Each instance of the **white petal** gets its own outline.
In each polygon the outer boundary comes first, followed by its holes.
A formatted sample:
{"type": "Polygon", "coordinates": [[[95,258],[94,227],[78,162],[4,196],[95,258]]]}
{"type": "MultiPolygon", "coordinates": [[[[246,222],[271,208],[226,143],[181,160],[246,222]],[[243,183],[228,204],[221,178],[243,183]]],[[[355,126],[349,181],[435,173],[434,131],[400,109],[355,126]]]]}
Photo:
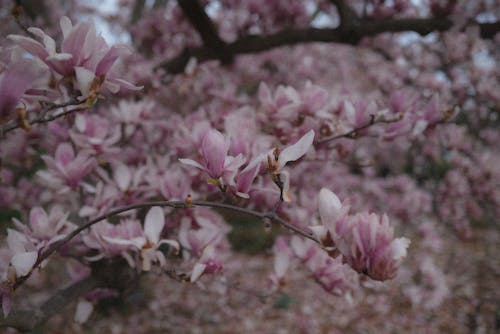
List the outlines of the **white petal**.
{"type": "Polygon", "coordinates": [[[132,246],[137,248],[140,249],[146,244],[146,241],[144,237],[136,237],[131,239],[127,239],[113,238],[106,236],[102,236],[103,239],[108,242],[114,244],[124,246],[132,246]]]}
{"type": "Polygon", "coordinates": [[[18,253],[13,256],[11,260],[11,263],[15,269],[16,273],[16,276],[19,277],[27,275],[33,267],[36,261],[38,256],[37,252],[26,252],[22,253],[18,253]]]}
{"type": "Polygon", "coordinates": [[[82,324],[83,323],[87,321],[91,314],[93,310],[93,304],[86,300],[85,299],[81,299],[78,303],[76,309],[76,311],[74,317],[75,322],[82,324]]]}
{"type": "Polygon", "coordinates": [[[393,259],[397,261],[403,259],[407,254],[407,248],[408,248],[410,244],[410,240],[406,238],[400,238],[393,240],[391,243],[391,247],[393,255],[393,259]]]}
{"type": "Polygon", "coordinates": [[[67,16],[63,16],[60,20],[60,27],[64,38],[68,35],[71,30],[73,26],[71,21],[67,16]]]}
{"type": "Polygon", "coordinates": [[[81,92],[83,97],[87,97],[89,94],[90,87],[95,77],[95,74],[91,71],[85,68],[81,67],[75,67],[76,81],[77,79],[78,88],[81,92]]]}
{"type": "Polygon", "coordinates": [[[8,235],[7,236],[7,243],[9,248],[12,253],[21,253],[26,251],[25,246],[25,245],[28,241],[25,235],[15,230],[11,229],[8,228],[7,231],[8,235]]]}
{"type": "Polygon", "coordinates": [[[159,243],[161,233],[165,224],[165,219],[163,209],[160,207],[154,207],[150,209],[145,218],[144,227],[144,233],[146,237],[149,241],[155,245],[159,243]]]}
{"type": "Polygon", "coordinates": [[[333,228],[333,224],[337,221],[341,212],[342,205],[338,197],[333,192],[326,188],[321,188],[318,198],[318,203],[319,213],[321,218],[321,222],[329,229],[333,228]]]}
{"type": "Polygon", "coordinates": [[[206,267],[206,265],[205,264],[197,263],[194,267],[190,277],[190,281],[193,282],[194,282],[199,279],[199,278],[203,273],[206,267]]]}
{"type": "Polygon", "coordinates": [[[303,156],[308,150],[312,144],[314,139],[314,132],[315,131],[311,130],[307,133],[294,144],[286,148],[280,153],[278,161],[279,161],[279,168],[284,167],[287,162],[296,160],[303,156]]]}
{"type": "Polygon", "coordinates": [[[325,239],[327,234],[327,230],[324,226],[320,225],[316,225],[314,226],[309,226],[309,228],[313,233],[316,237],[320,241],[325,239]]]}
{"type": "Polygon", "coordinates": [[[206,170],[206,168],[204,166],[197,162],[193,160],[189,159],[179,159],[179,161],[183,164],[196,167],[197,168],[204,170],[206,170]]]}
{"type": "Polygon", "coordinates": [[[124,164],[119,164],[115,169],[114,175],[113,175],[116,182],[119,188],[122,192],[127,190],[129,187],[131,183],[132,178],[132,174],[129,168],[124,164]]]}

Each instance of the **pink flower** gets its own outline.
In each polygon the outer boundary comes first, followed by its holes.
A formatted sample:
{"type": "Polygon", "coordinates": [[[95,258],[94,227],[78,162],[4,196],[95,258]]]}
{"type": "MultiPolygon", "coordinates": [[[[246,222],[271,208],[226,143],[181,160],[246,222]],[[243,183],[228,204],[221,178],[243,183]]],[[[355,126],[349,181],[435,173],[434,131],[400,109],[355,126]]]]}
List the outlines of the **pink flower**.
{"type": "Polygon", "coordinates": [[[41,245],[45,246],[63,238],[70,231],[75,228],[75,225],[67,221],[69,213],[65,213],[60,206],[53,206],[48,216],[46,212],[42,207],[33,207],[30,212],[29,223],[29,227],[24,224],[15,218],[12,219],[18,229],[35,242],[41,242],[41,245]]]}
{"type": "Polygon", "coordinates": [[[351,218],[352,230],[352,235],[350,252],[344,255],[349,263],[356,271],[366,274],[376,280],[385,280],[394,278],[397,272],[397,268],[404,257],[406,257],[407,251],[410,241],[405,238],[401,238],[393,239],[393,228],[389,225],[389,221],[387,215],[380,217],[374,214],[358,213],[351,218]]]}
{"type": "Polygon", "coordinates": [[[202,275],[207,274],[213,274],[219,272],[222,268],[222,263],[217,257],[216,250],[214,245],[210,245],[205,247],[202,254],[200,258],[194,266],[190,276],[190,281],[193,282],[197,281],[202,275]]]}
{"type": "Polygon", "coordinates": [[[87,258],[90,261],[96,261],[106,257],[111,257],[119,255],[125,258],[131,267],[135,267],[135,262],[127,251],[137,250],[133,245],[129,244],[117,243],[109,240],[119,239],[120,240],[131,240],[135,238],[142,238],[143,234],[141,225],[139,221],[134,219],[123,219],[120,223],[115,225],[105,221],[100,222],[92,227],[89,234],[83,236],[82,240],[86,246],[99,252],[98,254],[87,258]]]}
{"type": "MultiPolygon", "coordinates": [[[[320,217],[325,229],[317,228],[312,229],[323,243],[331,242],[325,246],[335,247],[342,255],[346,262],[359,272],[367,275],[376,280],[385,280],[394,278],[400,263],[406,254],[410,241],[405,238],[394,239],[393,229],[390,225],[387,215],[380,217],[376,214],[360,213],[351,216],[347,215],[348,208],[344,207],[336,195],[324,187],[320,192],[318,199],[320,217]]],[[[338,256],[335,251],[331,256],[338,256]]]]}
{"type": "Polygon", "coordinates": [[[40,171],[36,173],[42,181],[53,187],[61,187],[60,193],[69,191],[69,188],[74,189],[79,186],[81,181],[86,175],[90,173],[97,163],[94,158],[89,157],[87,153],[81,151],[76,156],[72,145],[68,143],[60,143],[56,150],[54,158],[46,155],[42,156],[42,158],[47,165],[48,169],[47,171],[40,171]]]}
{"type": "Polygon", "coordinates": [[[11,229],[7,229],[7,242],[11,255],[10,263],[13,269],[12,276],[8,278],[14,280],[15,278],[24,276],[28,274],[33,268],[35,264],[38,257],[38,252],[34,244],[28,240],[28,238],[23,234],[15,230],[11,229]]]}
{"type": "Polygon", "coordinates": [[[275,148],[268,152],[266,156],[260,158],[266,159],[268,171],[273,175],[273,181],[279,185],[282,190],[283,198],[287,203],[291,201],[290,197],[288,193],[289,189],[289,176],[288,172],[283,170],[285,166],[288,162],[295,161],[302,157],[309,149],[312,145],[315,134],[313,130],[310,130],[295,143],[287,147],[281,151],[277,148],[275,148]]]}
{"type": "Polygon", "coordinates": [[[33,84],[33,82],[39,75],[40,69],[34,60],[22,59],[9,65],[5,71],[0,74],[0,122],[10,118],[14,112],[16,107],[22,96],[33,84]]]}
{"type": "Polygon", "coordinates": [[[157,249],[163,244],[168,244],[178,251],[180,247],[177,241],[168,239],[160,239],[161,233],[165,225],[165,219],[163,209],[159,207],[153,207],[148,212],[145,218],[144,225],[144,229],[142,234],[136,237],[130,238],[120,238],[104,236],[103,238],[107,241],[114,244],[134,247],[141,251],[142,265],[142,270],[147,271],[151,269],[152,262],[159,262],[161,267],[166,264],[166,260],[162,252],[157,249]]]}
{"type": "Polygon", "coordinates": [[[202,164],[190,159],[178,159],[181,163],[195,167],[205,171],[209,175],[211,179],[220,182],[220,178],[225,174],[226,183],[231,183],[233,178],[228,176],[234,176],[239,167],[241,167],[245,161],[245,159],[241,153],[237,157],[228,156],[229,144],[230,146],[229,140],[226,139],[223,134],[216,130],[212,129],[207,132],[203,138],[200,151],[202,158],[202,164]]]}
{"type": "Polygon", "coordinates": [[[76,146],[83,148],[94,154],[109,153],[115,152],[119,149],[112,147],[121,139],[121,133],[120,126],[117,124],[113,126],[108,119],[94,115],[83,115],[81,114],[76,116],[75,121],[75,130],[70,130],[70,135],[76,146]]]}
{"type": "Polygon", "coordinates": [[[74,80],[74,86],[78,88],[84,97],[89,96],[96,83],[102,84],[113,93],[119,92],[120,88],[133,89],[141,89],[123,80],[115,77],[110,73],[111,68],[118,58],[126,52],[126,47],[119,45],[109,47],[103,38],[97,34],[93,23],[87,22],[81,22],[74,26],[68,17],[61,17],[60,26],[63,34],[63,38],[60,48],[61,52],[56,51],[56,41],[39,28],[28,28],[31,33],[42,40],[43,44],[31,38],[19,35],[9,35],[8,37],[21,47],[34,56],[39,58],[50,68],[64,77],[72,76],[74,80]]]}

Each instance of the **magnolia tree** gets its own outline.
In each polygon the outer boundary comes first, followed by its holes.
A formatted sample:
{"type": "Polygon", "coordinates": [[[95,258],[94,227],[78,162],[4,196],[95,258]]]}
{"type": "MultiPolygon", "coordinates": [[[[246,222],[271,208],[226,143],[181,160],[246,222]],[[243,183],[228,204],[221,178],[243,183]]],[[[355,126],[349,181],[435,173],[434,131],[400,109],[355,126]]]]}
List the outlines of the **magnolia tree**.
{"type": "MultiPolygon", "coordinates": [[[[367,318],[383,319],[380,330],[436,328],[428,317],[463,287],[474,290],[464,297],[467,307],[454,329],[493,328],[498,321],[498,300],[496,296],[496,321],[487,317],[479,285],[462,271],[475,265],[470,239],[483,245],[498,244],[497,218],[500,214],[499,91],[499,4],[497,0],[467,1],[439,0],[406,1],[362,0],[251,0],[105,1],[99,4],[85,1],[1,1],[0,84],[0,211],[4,236],[0,254],[2,326],[34,331],[55,315],[65,314],[74,331],[99,316],[93,309],[109,299],[123,299],[141,289],[150,293],[141,303],[146,310],[132,309],[122,323],[142,312],[151,314],[123,331],[142,332],[155,329],[187,331],[202,325],[202,321],[159,323],[154,320],[165,303],[217,305],[219,331],[274,331],[284,326],[263,315],[237,315],[238,309],[264,310],[278,296],[278,310],[291,295],[299,305],[288,313],[292,331],[320,332],[370,327],[367,318]],[[251,257],[234,251],[263,238],[272,243],[251,257]],[[242,290],[265,301],[230,304],[228,293],[242,290]],[[292,291],[306,286],[317,297],[300,299],[292,291]],[[392,315],[399,306],[411,311],[392,315]],[[245,230],[259,231],[253,240],[245,230]],[[241,322],[224,321],[236,315],[241,322]],[[234,238],[236,230],[247,239],[234,238]]],[[[498,280],[500,266],[487,255],[498,256],[492,250],[482,259],[498,280]]],[[[168,319],[177,317],[174,307],[168,319]]]]}

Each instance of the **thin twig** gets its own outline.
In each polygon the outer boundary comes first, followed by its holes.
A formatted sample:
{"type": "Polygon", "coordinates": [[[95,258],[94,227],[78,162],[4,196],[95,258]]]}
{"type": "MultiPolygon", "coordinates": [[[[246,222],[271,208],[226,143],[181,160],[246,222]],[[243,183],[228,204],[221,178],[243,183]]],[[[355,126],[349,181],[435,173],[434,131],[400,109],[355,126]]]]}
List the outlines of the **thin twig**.
{"type": "Polygon", "coordinates": [[[154,201],[135,204],[130,205],[112,210],[109,212],[91,220],[75,229],[64,238],[58,242],[54,243],[44,252],[40,254],[31,271],[26,275],[18,278],[14,284],[13,289],[18,287],[29,278],[34,270],[44,261],[50,256],[82,232],[99,222],[107,219],[122,213],[136,209],[152,207],[156,206],[163,207],[170,207],[175,209],[186,208],[197,206],[224,209],[249,215],[262,219],[266,218],[304,237],[314,241],[319,244],[319,241],[311,234],[293,225],[278,217],[275,212],[271,211],[265,212],[261,212],[232,205],[223,203],[205,201],[197,200],[188,203],[184,201],[154,201]]]}
{"type": "Polygon", "coordinates": [[[322,139],[318,141],[318,144],[322,144],[336,140],[342,138],[356,139],[358,133],[363,130],[368,128],[376,124],[387,123],[393,123],[401,120],[402,119],[398,117],[393,119],[375,119],[374,115],[371,115],[371,118],[369,122],[361,126],[347,132],[340,134],[327,137],[322,139]]]}

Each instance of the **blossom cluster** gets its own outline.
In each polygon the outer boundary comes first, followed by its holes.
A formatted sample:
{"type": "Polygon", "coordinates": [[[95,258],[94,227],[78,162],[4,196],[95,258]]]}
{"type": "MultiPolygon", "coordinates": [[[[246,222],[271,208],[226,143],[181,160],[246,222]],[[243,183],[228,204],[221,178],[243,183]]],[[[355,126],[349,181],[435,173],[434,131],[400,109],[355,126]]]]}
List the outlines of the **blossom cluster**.
{"type": "MultiPolygon", "coordinates": [[[[285,291],[295,271],[303,270],[327,292],[348,301],[361,300],[364,288],[380,289],[391,280],[400,286],[398,294],[416,308],[435,309],[450,295],[449,282],[438,255],[455,230],[461,239],[474,238],[474,224],[485,224],[500,213],[498,133],[493,125],[500,97],[495,89],[498,79],[491,68],[487,47],[463,32],[442,33],[444,51],[427,41],[409,46],[395,37],[379,36],[361,41],[364,49],[316,44],[237,57],[229,67],[192,58],[180,75],[165,76],[157,67],[162,57],[172,58],[204,44],[178,5],[170,2],[163,7],[148,8],[132,29],[133,45],[109,45],[90,20],[78,22],[65,16],[59,20],[60,33],[33,27],[10,34],[0,46],[0,213],[9,215],[4,246],[0,247],[0,298],[6,320],[20,285],[37,283],[37,275],[49,275],[55,253],[67,264],[69,280],[74,283],[90,277],[102,280],[102,271],[119,263],[121,272],[165,276],[210,290],[212,281],[224,281],[236,246],[233,233],[249,216],[273,242],[274,267],[264,288],[270,292],[285,291]],[[488,60],[474,62],[471,58],[479,53],[488,60]],[[464,43],[453,42],[456,33],[464,43]],[[442,59],[447,66],[437,67],[442,59]]],[[[291,27],[306,27],[319,16],[335,13],[333,4],[324,2],[224,0],[208,12],[226,43],[248,34],[272,34],[291,27]]],[[[411,18],[423,7],[406,1],[352,1],[353,6],[367,21],[400,17],[411,18]]],[[[75,319],[85,323],[98,300],[126,293],[122,286],[106,283],[79,296],[75,319]]],[[[431,1],[427,9],[438,17],[465,10],[462,3],[431,1]]]]}

